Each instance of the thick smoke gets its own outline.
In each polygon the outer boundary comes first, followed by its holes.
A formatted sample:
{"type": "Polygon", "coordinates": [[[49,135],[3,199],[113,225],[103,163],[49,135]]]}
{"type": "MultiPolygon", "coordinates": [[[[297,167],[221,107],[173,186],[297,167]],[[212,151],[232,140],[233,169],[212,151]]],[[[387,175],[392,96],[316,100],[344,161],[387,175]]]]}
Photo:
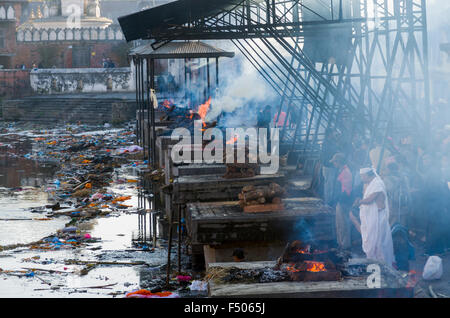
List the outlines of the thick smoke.
{"type": "Polygon", "coordinates": [[[219,72],[220,83],[212,102],[212,106],[206,118],[209,121],[215,120],[222,113],[240,113],[245,112],[248,117],[237,116],[233,116],[227,119],[230,125],[236,126],[237,124],[247,122],[249,117],[255,117],[258,108],[261,108],[270,103],[277,96],[273,89],[268,85],[258,71],[239,51],[235,46],[228,46],[226,50],[234,51],[236,56],[228,61],[222,59],[219,72]],[[233,67],[232,64],[237,65],[233,67]]]}

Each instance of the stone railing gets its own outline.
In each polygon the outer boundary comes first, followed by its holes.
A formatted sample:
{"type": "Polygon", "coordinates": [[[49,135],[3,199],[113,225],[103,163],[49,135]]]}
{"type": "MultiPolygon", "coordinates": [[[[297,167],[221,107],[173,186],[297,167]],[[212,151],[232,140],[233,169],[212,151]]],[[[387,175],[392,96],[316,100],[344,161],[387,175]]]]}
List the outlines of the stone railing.
{"type": "Polygon", "coordinates": [[[56,69],[40,69],[32,70],[30,74],[30,82],[32,90],[38,94],[84,93],[120,92],[133,91],[135,86],[131,68],[127,67],[123,68],[88,68],[56,69]]]}
{"type": "Polygon", "coordinates": [[[20,29],[17,31],[16,38],[17,42],[38,42],[61,41],[124,41],[125,39],[119,26],[114,25],[106,28],[86,28],[74,29],[68,28],[46,29],[38,29],[34,28],[20,29]]]}

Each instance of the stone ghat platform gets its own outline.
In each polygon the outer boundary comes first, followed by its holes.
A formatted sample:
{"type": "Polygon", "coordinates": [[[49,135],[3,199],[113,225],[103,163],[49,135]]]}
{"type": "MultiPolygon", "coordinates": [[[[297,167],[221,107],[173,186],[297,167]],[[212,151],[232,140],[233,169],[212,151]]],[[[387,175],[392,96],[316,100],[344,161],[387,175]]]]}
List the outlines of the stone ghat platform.
{"type": "Polygon", "coordinates": [[[193,243],[200,244],[220,244],[229,242],[252,241],[285,241],[300,239],[301,231],[306,229],[309,231],[308,235],[320,241],[334,241],[334,222],[335,212],[316,198],[294,198],[282,200],[285,207],[283,211],[251,213],[243,212],[237,201],[221,202],[206,202],[188,203],[186,216],[187,228],[193,243]]]}
{"type": "Polygon", "coordinates": [[[20,99],[8,100],[4,101],[2,106],[3,120],[10,121],[25,121],[45,124],[58,123],[75,123],[80,122],[84,124],[101,124],[108,123],[112,124],[126,122],[136,118],[136,101],[134,93],[100,93],[98,94],[74,94],[44,95],[28,97],[20,99]]]}
{"type": "Polygon", "coordinates": [[[221,177],[221,175],[195,175],[179,177],[173,182],[174,192],[173,200],[177,203],[184,203],[202,201],[208,201],[231,200],[236,199],[244,186],[251,185],[257,186],[262,185],[267,185],[273,182],[281,184],[285,178],[284,174],[265,175],[257,175],[253,177],[229,179],[221,177]]]}
{"type": "MultiPolygon", "coordinates": [[[[361,268],[361,272],[350,276],[344,276],[342,280],[338,281],[296,282],[288,281],[261,283],[223,283],[212,280],[209,281],[208,288],[209,297],[234,298],[343,298],[412,298],[414,294],[414,288],[408,286],[408,280],[402,277],[399,272],[373,260],[363,259],[349,259],[348,266],[357,266],[361,268]],[[380,273],[381,281],[379,286],[373,285],[367,283],[370,274],[372,273],[367,271],[367,266],[371,264],[377,264],[380,269],[380,273]]],[[[215,272],[232,268],[236,268],[245,270],[254,269],[269,269],[275,267],[276,261],[266,261],[264,262],[245,262],[237,263],[233,262],[225,263],[213,263],[209,264],[209,272],[215,272]]]]}
{"type": "Polygon", "coordinates": [[[282,253],[287,241],[313,239],[331,247],[335,246],[335,214],[333,210],[322,203],[320,199],[304,197],[298,198],[283,199],[284,211],[249,213],[243,212],[237,201],[186,203],[186,228],[192,247],[192,255],[196,266],[208,267],[210,263],[221,262],[233,262],[232,254],[235,248],[244,248],[246,261],[264,261],[278,258],[282,253]]]}

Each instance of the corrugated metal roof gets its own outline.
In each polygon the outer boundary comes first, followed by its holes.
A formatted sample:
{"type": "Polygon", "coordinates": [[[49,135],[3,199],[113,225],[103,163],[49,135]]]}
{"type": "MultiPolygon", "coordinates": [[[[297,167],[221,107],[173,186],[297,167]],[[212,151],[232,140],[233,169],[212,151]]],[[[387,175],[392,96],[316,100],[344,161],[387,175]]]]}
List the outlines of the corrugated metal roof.
{"type": "MultiPolygon", "coordinates": [[[[192,21],[202,18],[215,16],[224,11],[231,9],[242,2],[244,0],[180,0],[117,18],[127,41],[142,39],[151,39],[153,31],[157,32],[162,29],[170,29],[176,26],[180,26],[192,21]]],[[[253,0],[257,2],[262,0],[253,0]]]]}
{"type": "Polygon", "coordinates": [[[160,59],[172,59],[195,58],[205,58],[228,57],[234,57],[235,53],[233,52],[228,52],[205,43],[197,41],[193,42],[177,42],[170,42],[155,50],[153,50],[151,44],[146,44],[131,50],[130,55],[160,59]]]}

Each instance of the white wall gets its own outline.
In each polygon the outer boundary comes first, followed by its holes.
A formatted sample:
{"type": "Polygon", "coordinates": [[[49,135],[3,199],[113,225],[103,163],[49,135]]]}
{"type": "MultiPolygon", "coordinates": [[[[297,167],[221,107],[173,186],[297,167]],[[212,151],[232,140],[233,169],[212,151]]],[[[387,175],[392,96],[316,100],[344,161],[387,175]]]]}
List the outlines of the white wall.
{"type": "Polygon", "coordinates": [[[32,70],[30,74],[30,81],[33,91],[42,94],[80,93],[122,92],[135,91],[134,81],[130,67],[124,68],[113,68],[109,69],[101,68],[45,69],[40,69],[32,70]]]}

